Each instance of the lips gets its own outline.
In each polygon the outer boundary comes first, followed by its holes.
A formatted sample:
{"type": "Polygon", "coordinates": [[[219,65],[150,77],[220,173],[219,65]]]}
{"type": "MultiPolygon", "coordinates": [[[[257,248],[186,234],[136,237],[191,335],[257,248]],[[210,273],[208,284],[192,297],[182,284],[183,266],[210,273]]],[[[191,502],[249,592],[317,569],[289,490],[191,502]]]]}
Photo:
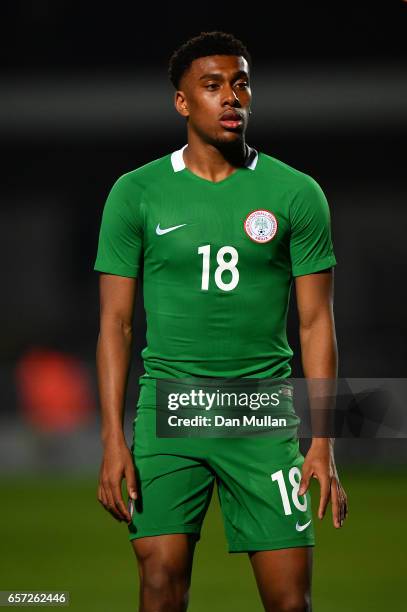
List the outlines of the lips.
{"type": "Polygon", "coordinates": [[[236,111],[231,110],[227,110],[221,115],[220,120],[223,121],[238,121],[242,120],[242,118],[241,114],[236,111]]]}
{"type": "Polygon", "coordinates": [[[220,122],[223,128],[228,129],[234,129],[238,128],[240,129],[243,124],[243,117],[241,113],[233,110],[229,109],[222,114],[220,118],[220,122]]]}

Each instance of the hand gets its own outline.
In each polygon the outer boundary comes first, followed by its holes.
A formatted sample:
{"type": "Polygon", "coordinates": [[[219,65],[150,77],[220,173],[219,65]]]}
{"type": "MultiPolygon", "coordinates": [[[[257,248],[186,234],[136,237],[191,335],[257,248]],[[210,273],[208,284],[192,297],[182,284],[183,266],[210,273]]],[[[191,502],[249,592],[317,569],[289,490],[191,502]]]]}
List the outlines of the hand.
{"type": "Polygon", "coordinates": [[[300,482],[299,495],[303,495],[308,490],[311,476],[319,480],[320,486],[320,498],[318,512],[318,516],[321,521],[324,516],[329,499],[331,498],[333,522],[335,528],[340,528],[348,514],[348,507],[347,496],[340,482],[337,471],[334,458],[332,442],[328,439],[316,439],[312,444],[305,458],[302,468],[302,477],[300,482]]]}
{"type": "Polygon", "coordinates": [[[136,476],[132,456],[125,442],[115,442],[106,443],[99,477],[98,493],[97,498],[107,511],[109,511],[116,520],[130,522],[131,518],[130,514],[123,500],[121,485],[123,476],[126,480],[128,494],[133,500],[137,499],[136,476]]]}

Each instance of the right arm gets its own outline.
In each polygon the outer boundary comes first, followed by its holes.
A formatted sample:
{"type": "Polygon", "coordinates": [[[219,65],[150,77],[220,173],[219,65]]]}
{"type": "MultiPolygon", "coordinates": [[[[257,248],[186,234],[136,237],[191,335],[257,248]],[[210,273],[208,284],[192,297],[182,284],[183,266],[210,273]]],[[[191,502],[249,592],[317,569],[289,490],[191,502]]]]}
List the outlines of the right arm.
{"type": "Polygon", "coordinates": [[[132,322],[136,292],[136,278],[101,273],[99,282],[100,302],[100,329],[97,343],[96,356],[97,373],[102,422],[101,435],[103,450],[103,457],[99,476],[98,499],[106,509],[119,521],[130,522],[131,518],[123,499],[121,485],[123,478],[125,478],[129,497],[137,499],[136,478],[132,455],[126,443],[123,427],[124,407],[132,344],[132,322]]]}

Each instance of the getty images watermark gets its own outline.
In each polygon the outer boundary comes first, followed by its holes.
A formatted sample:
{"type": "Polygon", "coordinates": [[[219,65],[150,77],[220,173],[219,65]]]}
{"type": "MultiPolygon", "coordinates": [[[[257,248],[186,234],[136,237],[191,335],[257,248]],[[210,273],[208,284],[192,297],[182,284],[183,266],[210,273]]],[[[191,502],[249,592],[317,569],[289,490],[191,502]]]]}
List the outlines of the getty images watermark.
{"type": "Polygon", "coordinates": [[[407,422],[404,408],[407,398],[407,379],[368,379],[342,378],[338,379],[214,378],[189,378],[156,378],[156,432],[158,437],[240,437],[244,436],[351,437],[400,438],[407,437],[407,422]]]}
{"type": "Polygon", "coordinates": [[[287,416],[274,416],[270,413],[259,416],[255,414],[246,414],[244,410],[256,411],[262,408],[274,408],[280,406],[280,393],[291,394],[291,390],[285,386],[280,389],[274,392],[250,393],[239,391],[222,391],[218,389],[211,391],[193,388],[189,391],[175,392],[170,392],[167,397],[167,406],[169,411],[177,411],[184,408],[197,408],[205,412],[218,410],[218,413],[212,416],[197,414],[188,416],[176,414],[169,415],[167,421],[169,427],[190,427],[194,428],[209,427],[219,428],[260,427],[287,428],[287,416]],[[235,409],[232,414],[229,409],[234,408],[244,409],[239,411],[235,409]]]}

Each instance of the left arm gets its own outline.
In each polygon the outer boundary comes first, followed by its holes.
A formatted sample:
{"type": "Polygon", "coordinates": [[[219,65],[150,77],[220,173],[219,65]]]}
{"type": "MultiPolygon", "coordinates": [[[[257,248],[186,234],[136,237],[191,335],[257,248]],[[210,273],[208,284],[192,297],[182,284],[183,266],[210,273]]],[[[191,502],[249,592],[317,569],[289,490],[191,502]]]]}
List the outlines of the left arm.
{"type": "MultiPolygon", "coordinates": [[[[295,282],[299,323],[302,363],[304,374],[307,379],[337,379],[337,350],[333,310],[333,270],[324,270],[320,272],[296,277],[295,282]]],[[[318,479],[321,489],[318,516],[322,520],[330,498],[332,503],[333,524],[337,528],[341,527],[348,513],[347,504],[347,496],[339,480],[335,463],[333,447],[334,438],[318,437],[313,437],[311,445],[303,464],[299,494],[303,495],[308,489],[311,476],[318,479]]]]}

